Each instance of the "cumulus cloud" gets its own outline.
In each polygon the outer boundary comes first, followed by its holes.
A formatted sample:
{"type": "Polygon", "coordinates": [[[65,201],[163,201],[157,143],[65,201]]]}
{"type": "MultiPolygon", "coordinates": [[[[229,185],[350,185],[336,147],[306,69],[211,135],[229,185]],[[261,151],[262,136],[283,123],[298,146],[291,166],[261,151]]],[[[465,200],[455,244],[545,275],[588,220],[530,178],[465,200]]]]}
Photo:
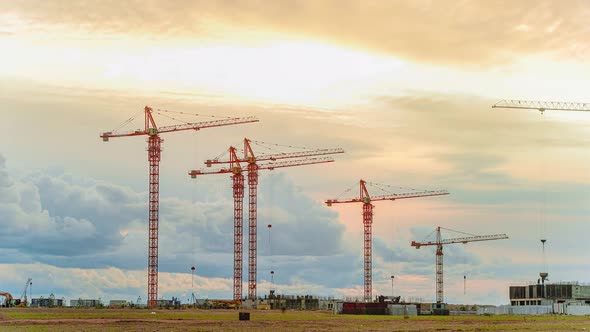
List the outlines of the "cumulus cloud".
{"type": "Polygon", "coordinates": [[[30,1],[5,2],[0,5],[0,11],[17,22],[24,22],[29,30],[35,31],[41,26],[58,26],[103,33],[136,34],[165,37],[169,36],[195,38],[219,34],[219,25],[246,30],[272,30],[367,49],[412,60],[474,66],[507,61],[530,53],[560,53],[581,58],[589,49],[578,41],[587,39],[589,29],[585,19],[589,11],[584,0],[572,0],[565,3],[550,1],[506,1],[502,0],[481,2],[457,1],[450,3],[426,1],[391,1],[364,3],[357,1],[280,1],[261,3],[248,0],[225,2],[195,1],[177,1],[173,3],[165,1],[110,1],[73,3],[69,1],[30,1]]]}
{"type": "Polygon", "coordinates": [[[272,254],[298,256],[312,255],[317,256],[325,256],[337,254],[343,251],[342,235],[344,231],[344,226],[338,222],[337,213],[327,209],[323,204],[312,199],[299,189],[293,190],[285,190],[285,188],[296,188],[292,181],[287,178],[283,173],[277,173],[262,179],[260,189],[260,205],[262,210],[259,216],[260,225],[263,230],[268,224],[272,224],[271,234],[273,243],[272,254]]]}
{"type": "MultiPolygon", "coordinates": [[[[0,189],[3,198],[0,204],[0,210],[3,240],[2,246],[6,248],[18,248],[22,251],[37,254],[43,254],[62,255],[69,252],[73,256],[91,252],[102,246],[108,246],[116,243],[118,239],[116,235],[103,228],[100,224],[91,222],[87,217],[73,214],[57,215],[44,208],[42,198],[47,198],[47,193],[39,191],[41,187],[32,182],[21,182],[11,178],[8,174],[4,165],[0,165],[1,171],[0,176],[2,185],[0,189]]],[[[71,192],[62,191],[52,192],[48,195],[60,196],[71,199],[70,203],[77,203],[76,198],[81,197],[71,192]]]]}
{"type": "MultiPolygon", "coordinates": [[[[292,113],[287,117],[276,116],[269,119],[270,127],[289,137],[305,135],[306,145],[314,146],[317,132],[330,131],[329,146],[339,146],[342,139],[348,152],[346,170],[336,162],[329,177],[318,181],[322,174],[301,178],[319,191],[318,197],[342,189],[342,179],[369,171],[380,175],[378,182],[410,187],[421,184],[448,189],[452,194],[427,211],[409,202],[396,206],[399,225],[430,224],[402,239],[404,244],[391,244],[375,231],[374,252],[374,283],[379,290],[388,289],[387,279],[392,270],[399,274],[400,288],[406,293],[434,293],[434,251],[425,247],[418,251],[408,246],[411,239],[421,239],[438,224],[459,230],[477,233],[507,232],[513,241],[469,246],[467,258],[474,266],[466,269],[472,280],[496,277],[503,280],[533,280],[537,272],[539,208],[543,195],[538,185],[504,167],[512,158],[538,152],[541,141],[543,149],[574,145],[582,155],[585,144],[583,123],[566,123],[550,120],[536,121],[532,114],[489,109],[493,102],[465,96],[419,94],[409,98],[385,97],[378,100],[384,112],[351,114],[346,126],[337,121],[323,122],[328,115],[310,112],[298,128],[289,124],[306,116],[292,113]],[[416,159],[429,159],[433,165],[445,165],[441,170],[413,168],[416,159]],[[363,126],[348,126],[364,116],[363,126]],[[364,135],[350,136],[351,131],[361,129],[364,135]]],[[[135,294],[144,289],[147,246],[146,219],[146,194],[138,190],[56,171],[39,171],[19,177],[7,168],[4,158],[0,157],[0,237],[4,263],[43,264],[51,267],[57,284],[60,276],[76,268],[88,274],[89,280],[111,268],[137,274],[138,286],[101,282],[102,291],[114,294],[135,294]]],[[[264,177],[260,181],[259,204],[259,282],[268,282],[270,267],[276,269],[275,282],[288,292],[311,290],[320,294],[362,293],[362,238],[349,243],[342,240],[343,227],[334,211],[323,208],[319,202],[311,199],[284,175],[264,177]],[[272,252],[266,251],[267,222],[274,224],[272,252]]],[[[202,183],[208,195],[192,200],[176,196],[178,183],[186,181],[186,170],[182,168],[182,175],[172,186],[167,178],[168,193],[161,198],[160,271],[183,276],[170,279],[169,285],[179,282],[186,283],[189,267],[196,264],[199,276],[214,284],[211,293],[231,297],[233,223],[230,180],[202,183]]],[[[580,253],[587,252],[587,242],[571,240],[573,235],[585,233],[588,195],[584,177],[578,174],[575,182],[554,182],[548,194],[546,217],[555,227],[551,233],[552,251],[556,257],[571,257],[570,266],[556,266],[551,272],[556,280],[574,280],[586,272],[573,267],[584,258],[564,252],[573,248],[580,253]]],[[[463,273],[463,248],[459,246],[445,251],[445,262],[449,262],[449,277],[463,273]]],[[[547,174],[554,176],[553,165],[565,167],[574,163],[548,157],[547,174]]],[[[168,139],[166,154],[172,155],[175,147],[187,148],[168,139]]],[[[39,145],[20,147],[33,155],[39,145]]],[[[448,291],[458,299],[463,289],[452,290],[451,283],[448,291]]],[[[134,170],[144,166],[145,159],[140,160],[134,170]]],[[[84,155],[85,147],[73,150],[84,155]]],[[[88,172],[90,168],[80,167],[78,172],[88,172]]],[[[15,282],[20,289],[24,277],[15,282]]],[[[378,211],[387,215],[385,206],[378,211]]],[[[484,281],[483,286],[496,285],[484,281]]],[[[100,173],[100,166],[91,171],[100,173]]],[[[101,294],[93,289],[87,293],[101,294]]],[[[119,272],[113,271],[113,281],[119,272]]]]}
{"type": "MultiPolygon", "coordinates": [[[[62,268],[47,264],[6,264],[0,265],[7,276],[3,281],[3,290],[8,290],[15,296],[19,297],[26,279],[31,277],[33,281],[32,294],[35,298],[40,296],[47,297],[53,293],[58,299],[63,297],[67,300],[82,298],[101,298],[106,305],[110,299],[123,299],[136,302],[139,296],[144,304],[146,300],[145,291],[145,273],[141,271],[127,270],[113,267],[97,269],[62,268]]],[[[193,291],[198,298],[224,298],[231,293],[232,279],[216,278],[205,278],[197,274],[193,276],[189,272],[183,273],[170,273],[162,272],[159,276],[159,296],[169,299],[173,296],[178,297],[185,303],[193,291]]]]}
{"type": "MultiPolygon", "coordinates": [[[[10,176],[3,157],[0,157],[0,224],[0,245],[8,254],[3,263],[26,263],[37,262],[64,269],[80,269],[84,270],[109,269],[141,270],[145,268],[147,237],[146,221],[147,195],[127,188],[65,173],[49,174],[41,170],[19,178],[10,176]]],[[[324,277],[331,272],[311,273],[319,265],[334,267],[330,271],[350,271],[354,268],[342,263],[350,258],[338,258],[344,247],[342,241],[344,227],[338,223],[336,214],[307,196],[283,175],[277,174],[261,180],[259,207],[263,212],[260,217],[259,236],[260,259],[265,260],[272,252],[264,245],[267,237],[266,223],[274,223],[275,245],[272,254],[282,257],[275,268],[290,279],[298,277],[310,281],[318,281],[314,276],[324,277]]],[[[160,232],[160,271],[186,273],[192,265],[196,265],[200,276],[210,278],[231,278],[233,271],[233,204],[229,187],[220,196],[227,194],[227,199],[191,202],[174,197],[161,197],[160,232]]],[[[259,280],[265,280],[261,270],[259,280]]]]}
{"type": "MultiPolygon", "coordinates": [[[[124,187],[61,173],[51,174],[38,171],[23,177],[12,177],[6,166],[4,158],[0,158],[0,219],[2,223],[0,244],[5,252],[3,263],[7,269],[22,269],[9,284],[18,289],[28,270],[38,281],[36,289],[69,297],[135,298],[144,291],[144,274],[147,236],[145,224],[146,195],[124,187]]],[[[259,273],[260,294],[265,291],[270,279],[268,271],[275,270],[275,286],[282,293],[348,296],[362,293],[362,242],[344,243],[344,226],[337,221],[337,215],[303,193],[283,174],[262,177],[260,183],[259,273]],[[267,246],[267,223],[272,223],[272,247],[267,246]]],[[[211,297],[229,297],[231,293],[233,223],[231,195],[229,186],[218,196],[228,198],[205,202],[191,202],[173,197],[162,197],[160,257],[161,285],[162,293],[171,296],[187,296],[190,282],[190,265],[197,265],[198,294],[205,294],[211,297]]],[[[384,282],[393,271],[399,276],[398,287],[406,294],[428,296],[432,290],[429,281],[434,275],[434,252],[425,248],[418,251],[408,245],[411,239],[421,239],[433,230],[431,226],[413,227],[399,244],[390,244],[377,233],[374,238],[374,282],[376,292],[388,294],[388,283],[384,282]]],[[[514,266],[512,261],[484,261],[481,257],[499,257],[503,249],[494,247],[495,254],[471,252],[460,246],[445,249],[446,275],[453,281],[466,272],[474,283],[483,278],[512,278],[515,274],[497,273],[497,266],[514,266]]],[[[448,294],[456,299],[460,290],[454,290],[450,281],[448,294]]],[[[530,269],[520,268],[519,275],[530,274],[530,269]]]]}
{"type": "MultiPolygon", "coordinates": [[[[58,250],[61,255],[70,246],[68,257],[88,253],[99,253],[122,247],[133,234],[144,232],[143,226],[146,209],[147,196],[143,193],[136,193],[130,189],[85,178],[77,178],[67,174],[52,176],[38,172],[23,179],[12,179],[3,165],[0,179],[3,201],[2,207],[5,234],[20,234],[24,237],[33,236],[35,240],[27,250],[39,254],[53,254],[52,249],[48,248],[61,242],[63,246],[58,250]],[[51,243],[52,238],[58,242],[51,243]]],[[[261,185],[259,206],[263,212],[260,218],[259,236],[263,239],[266,235],[266,221],[275,223],[276,254],[300,256],[333,254],[341,249],[340,239],[344,229],[336,220],[336,214],[308,197],[283,175],[276,175],[263,180],[261,185]],[[274,207],[264,206],[271,202],[274,207]],[[316,236],[309,236],[314,231],[316,236]]],[[[212,202],[190,202],[172,197],[163,197],[161,203],[161,232],[164,237],[163,242],[180,251],[186,250],[195,239],[199,250],[215,253],[233,253],[233,204],[230,198],[212,202]]],[[[176,252],[164,249],[163,254],[176,252]]]]}

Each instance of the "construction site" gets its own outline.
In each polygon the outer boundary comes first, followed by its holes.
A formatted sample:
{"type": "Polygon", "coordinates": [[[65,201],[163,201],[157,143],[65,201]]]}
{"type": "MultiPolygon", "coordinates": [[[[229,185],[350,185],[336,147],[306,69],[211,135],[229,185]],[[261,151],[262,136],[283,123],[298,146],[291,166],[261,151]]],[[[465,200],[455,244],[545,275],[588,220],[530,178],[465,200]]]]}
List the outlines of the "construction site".
{"type": "MultiPolygon", "coordinates": [[[[451,194],[448,190],[424,190],[408,189],[393,193],[395,187],[360,180],[355,186],[347,189],[335,198],[325,200],[325,206],[334,208],[342,203],[361,205],[363,232],[364,243],[356,245],[362,248],[364,266],[357,267],[363,271],[363,297],[350,300],[310,295],[282,295],[272,288],[268,294],[258,293],[258,236],[259,230],[257,196],[259,171],[329,163],[336,161],[332,156],[344,153],[342,148],[301,149],[293,151],[293,146],[265,142],[244,138],[239,146],[230,146],[219,156],[203,161],[205,168],[189,170],[188,176],[193,179],[207,175],[230,175],[233,194],[233,263],[233,280],[233,297],[229,299],[199,299],[192,292],[192,299],[183,302],[177,296],[169,300],[158,297],[159,246],[160,166],[163,139],[161,135],[181,131],[199,131],[203,129],[258,122],[256,117],[226,118],[203,122],[184,122],[179,125],[158,126],[155,114],[171,118],[176,112],[165,110],[156,110],[146,106],[142,113],[144,128],[130,131],[115,130],[102,133],[100,137],[105,143],[115,138],[136,137],[147,137],[147,154],[149,174],[147,223],[148,233],[147,299],[143,303],[140,296],[135,303],[128,300],[112,300],[107,304],[98,299],[71,299],[68,306],[80,308],[133,308],[265,310],[322,310],[337,314],[357,314],[412,316],[422,315],[557,314],[583,315],[590,314],[590,286],[573,282],[549,283],[545,250],[546,238],[541,239],[543,268],[536,283],[519,286],[511,286],[505,290],[507,305],[496,307],[483,304],[460,308],[456,305],[447,305],[444,296],[444,247],[455,244],[509,239],[506,234],[478,235],[437,226],[423,241],[413,240],[408,246],[425,251],[434,246],[433,271],[436,281],[434,287],[435,301],[406,301],[401,296],[374,294],[373,279],[373,209],[376,202],[443,196],[451,194]],[[441,231],[459,234],[451,237],[443,236],[441,231]],[[261,153],[257,151],[260,146],[272,151],[261,153]],[[353,190],[358,190],[359,195],[349,196],[353,190]],[[371,190],[379,190],[380,194],[372,194],[371,190]],[[247,272],[242,271],[246,260],[247,272]],[[289,152],[279,150],[291,147],[289,152]],[[244,226],[244,213],[248,222],[244,226]],[[243,201],[247,195],[247,207],[243,201]]],[[[36,298],[32,296],[32,279],[28,278],[19,298],[7,292],[0,292],[3,307],[53,308],[67,306],[67,301],[52,294],[36,298]]],[[[574,104],[530,102],[510,100],[497,103],[492,108],[515,108],[520,109],[589,111],[584,105],[574,104]]],[[[275,271],[270,272],[272,286],[275,271]]],[[[391,275],[392,293],[395,276],[391,275]]],[[[131,118],[122,124],[131,123],[136,118],[131,118]]],[[[272,225],[268,223],[269,241],[272,225]]]]}
{"type": "Polygon", "coordinates": [[[590,197],[590,103],[586,103],[589,72],[590,0],[446,0],[336,0],[126,1],[22,0],[0,2],[0,105],[0,252],[0,331],[431,331],[590,331],[590,270],[588,266],[590,197]]]}

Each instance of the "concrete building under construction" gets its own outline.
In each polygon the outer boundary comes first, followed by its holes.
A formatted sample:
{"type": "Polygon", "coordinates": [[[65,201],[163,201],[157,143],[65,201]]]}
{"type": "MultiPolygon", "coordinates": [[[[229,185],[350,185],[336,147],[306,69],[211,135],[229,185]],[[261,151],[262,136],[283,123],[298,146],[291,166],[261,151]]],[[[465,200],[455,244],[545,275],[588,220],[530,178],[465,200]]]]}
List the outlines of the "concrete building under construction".
{"type": "Polygon", "coordinates": [[[583,285],[576,282],[566,282],[562,283],[544,284],[539,283],[523,286],[509,286],[509,293],[511,306],[549,305],[556,303],[567,303],[576,302],[582,304],[590,304],[590,285],[583,285]]]}
{"type": "Polygon", "coordinates": [[[64,299],[56,298],[53,294],[46,298],[42,297],[38,298],[32,298],[31,303],[31,307],[38,307],[45,308],[56,307],[60,307],[64,306],[64,299]]]}
{"type": "Polygon", "coordinates": [[[74,299],[70,300],[70,306],[73,307],[94,308],[101,307],[102,303],[100,299],[84,299],[80,298],[78,299],[74,299]]]}

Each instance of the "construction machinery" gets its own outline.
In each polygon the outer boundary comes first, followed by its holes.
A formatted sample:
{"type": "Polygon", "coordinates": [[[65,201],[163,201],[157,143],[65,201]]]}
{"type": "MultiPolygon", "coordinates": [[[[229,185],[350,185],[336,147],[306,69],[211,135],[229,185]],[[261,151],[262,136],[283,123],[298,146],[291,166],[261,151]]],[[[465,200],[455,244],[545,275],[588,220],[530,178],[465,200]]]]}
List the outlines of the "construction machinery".
{"type": "Polygon", "coordinates": [[[145,106],[143,111],[145,123],[144,128],[131,131],[117,131],[122,127],[132,122],[139,114],[127,120],[116,130],[102,133],[100,136],[106,143],[110,138],[140,136],[147,136],[148,147],[149,175],[149,192],[148,223],[149,227],[148,258],[148,298],[147,303],[148,307],[157,307],[158,279],[158,241],[159,219],[159,168],[161,156],[161,147],[163,140],[159,135],[166,133],[189,130],[198,131],[201,129],[233,125],[256,122],[259,120],[254,117],[234,118],[226,118],[210,121],[188,123],[171,116],[165,115],[174,113],[179,114],[199,116],[198,114],[190,114],[182,112],[177,112],[165,110],[155,110],[150,107],[145,106]],[[178,125],[173,125],[158,127],[152,113],[158,114],[182,123],[178,125]]]}
{"type": "Polygon", "coordinates": [[[3,297],[4,297],[4,301],[0,303],[1,306],[4,307],[11,307],[15,305],[13,296],[9,293],[0,291],[0,296],[3,297]]]}
{"type": "MultiPolygon", "coordinates": [[[[241,301],[242,295],[243,212],[244,182],[242,163],[247,163],[247,169],[249,196],[249,227],[248,240],[249,244],[248,269],[248,298],[256,300],[257,284],[257,196],[258,170],[281,168],[317,164],[335,161],[328,157],[310,158],[314,157],[342,153],[343,149],[307,149],[303,151],[289,152],[277,152],[256,157],[252,145],[267,146],[271,143],[256,141],[245,138],[243,159],[238,154],[238,150],[233,146],[228,149],[229,155],[229,160],[219,160],[220,157],[204,162],[207,167],[214,165],[227,164],[227,168],[211,171],[193,170],[188,173],[193,179],[200,175],[215,174],[232,174],[233,186],[234,212],[234,301],[241,301]],[[258,162],[266,162],[261,164],[258,162]]],[[[275,144],[271,144],[274,146],[291,147],[275,144]]]]}
{"type": "Polygon", "coordinates": [[[437,226],[436,231],[436,241],[430,241],[420,242],[412,241],[410,245],[418,249],[423,246],[436,246],[436,303],[439,307],[439,310],[443,302],[443,288],[444,284],[443,273],[443,245],[459,243],[465,244],[469,242],[485,241],[505,239],[509,239],[506,234],[482,235],[482,236],[459,232],[437,226]],[[470,236],[442,240],[441,229],[444,229],[470,236]]]}
{"type": "MultiPolygon", "coordinates": [[[[390,192],[384,195],[371,196],[368,191],[366,185],[371,185],[382,190],[387,191],[383,187],[390,189],[395,187],[380,185],[373,183],[369,183],[361,179],[360,182],[360,192],[358,197],[343,199],[329,199],[325,202],[329,207],[334,204],[349,203],[363,203],[364,243],[364,301],[369,303],[372,299],[372,238],[373,206],[372,202],[377,201],[389,200],[392,201],[400,199],[416,198],[434,196],[447,195],[450,193],[446,190],[426,191],[411,190],[411,192],[399,193],[394,193],[390,192]]],[[[353,188],[349,188],[341,194],[342,196],[353,188]]],[[[398,189],[406,189],[404,188],[395,188],[398,189]]]]}
{"type": "Polygon", "coordinates": [[[28,300],[26,294],[27,291],[29,287],[32,283],[32,278],[28,278],[20,298],[14,298],[12,294],[7,292],[4,292],[0,291],[0,297],[4,297],[4,301],[0,303],[1,306],[8,307],[18,306],[19,307],[26,307],[28,304],[28,300]]]}
{"type": "Polygon", "coordinates": [[[26,293],[27,293],[27,291],[32,284],[32,278],[28,278],[25,285],[20,297],[19,302],[21,302],[17,305],[22,306],[26,306],[28,305],[28,301],[26,293]]]}

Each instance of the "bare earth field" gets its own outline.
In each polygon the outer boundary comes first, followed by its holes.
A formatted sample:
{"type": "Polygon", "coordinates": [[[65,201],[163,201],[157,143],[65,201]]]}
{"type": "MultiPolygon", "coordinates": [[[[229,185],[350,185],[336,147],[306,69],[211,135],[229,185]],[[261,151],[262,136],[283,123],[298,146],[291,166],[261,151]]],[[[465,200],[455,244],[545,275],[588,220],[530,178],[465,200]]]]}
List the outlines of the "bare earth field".
{"type": "Polygon", "coordinates": [[[404,318],[391,316],[379,316],[335,315],[329,312],[279,311],[250,311],[250,321],[238,321],[238,311],[230,310],[159,310],[73,309],[61,308],[57,309],[3,308],[0,311],[0,331],[222,331],[226,332],[233,331],[578,331],[590,331],[590,317],[558,316],[449,316],[445,317],[425,316],[404,318]]]}

